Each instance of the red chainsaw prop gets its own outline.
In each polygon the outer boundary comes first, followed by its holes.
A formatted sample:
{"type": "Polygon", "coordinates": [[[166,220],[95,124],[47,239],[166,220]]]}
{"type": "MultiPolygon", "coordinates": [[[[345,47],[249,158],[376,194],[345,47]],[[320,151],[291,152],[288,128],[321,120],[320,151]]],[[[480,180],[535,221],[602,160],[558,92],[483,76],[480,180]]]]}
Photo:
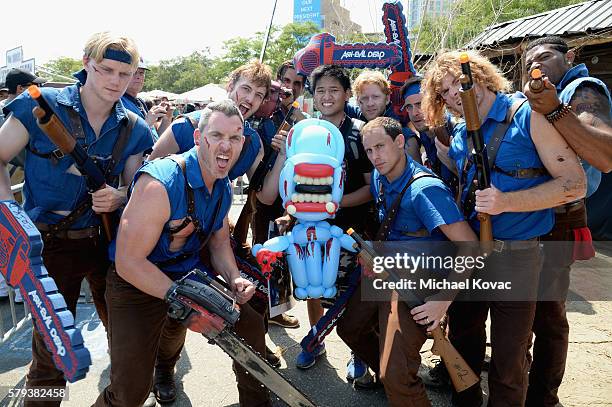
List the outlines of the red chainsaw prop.
{"type": "Polygon", "coordinates": [[[19,289],[35,323],[35,327],[43,339],[56,367],[63,372],[68,382],[74,382],[84,377],[88,371],[91,360],[89,352],[85,347],[81,332],[75,325],[74,317],[67,307],[65,300],[59,291],[54,280],[48,274],[42,260],[43,243],[39,232],[20,205],[14,201],[0,201],[0,272],[5,278],[9,286],[19,289]]]}

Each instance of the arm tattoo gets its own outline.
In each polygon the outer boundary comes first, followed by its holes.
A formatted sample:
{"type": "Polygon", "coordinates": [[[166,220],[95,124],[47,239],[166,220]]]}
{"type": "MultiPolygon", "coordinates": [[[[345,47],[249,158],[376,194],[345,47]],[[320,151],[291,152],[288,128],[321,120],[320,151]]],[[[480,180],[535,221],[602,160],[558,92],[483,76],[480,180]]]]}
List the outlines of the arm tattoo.
{"type": "Polygon", "coordinates": [[[608,125],[612,125],[612,118],[610,115],[610,104],[608,98],[592,85],[586,85],[586,84],[579,87],[574,94],[570,102],[576,115],[589,118],[589,124],[596,127],[602,123],[602,122],[608,125]]]}

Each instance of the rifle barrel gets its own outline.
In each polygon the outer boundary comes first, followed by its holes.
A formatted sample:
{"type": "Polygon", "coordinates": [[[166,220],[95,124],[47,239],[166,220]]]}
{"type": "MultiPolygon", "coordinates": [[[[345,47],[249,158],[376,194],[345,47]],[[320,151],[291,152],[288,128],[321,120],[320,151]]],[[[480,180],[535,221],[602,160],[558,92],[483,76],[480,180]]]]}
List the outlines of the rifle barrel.
{"type": "Polygon", "coordinates": [[[532,93],[539,93],[543,91],[544,89],[543,75],[541,71],[541,70],[536,68],[530,72],[531,79],[529,82],[529,87],[532,93]]]}
{"type": "MultiPolygon", "coordinates": [[[[40,90],[36,85],[32,85],[27,89],[31,96],[38,104],[33,110],[33,114],[37,119],[39,126],[53,143],[57,145],[62,153],[72,157],[79,171],[87,176],[87,185],[89,190],[93,192],[106,187],[106,181],[103,173],[88,155],[85,150],[68,131],[57,115],[54,112],[43,96],[40,90]]],[[[102,226],[108,241],[112,241],[113,235],[112,221],[110,217],[110,213],[101,213],[102,226]]]]}

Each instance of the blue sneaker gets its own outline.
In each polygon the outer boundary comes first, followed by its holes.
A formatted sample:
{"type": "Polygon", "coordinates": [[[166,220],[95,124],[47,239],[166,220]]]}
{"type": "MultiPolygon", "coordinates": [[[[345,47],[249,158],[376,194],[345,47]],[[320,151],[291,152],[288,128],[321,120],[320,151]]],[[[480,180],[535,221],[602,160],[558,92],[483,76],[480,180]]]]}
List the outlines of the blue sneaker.
{"type": "Polygon", "coordinates": [[[347,364],[346,376],[347,382],[351,383],[357,378],[364,376],[368,369],[368,365],[359,358],[351,351],[351,357],[347,364]]]}
{"type": "Polygon", "coordinates": [[[307,369],[312,367],[316,362],[316,358],[326,353],[325,345],[326,344],[322,343],[315,348],[313,352],[308,352],[304,350],[298,354],[296,361],[296,367],[302,369],[307,369]]]}
{"type": "Polygon", "coordinates": [[[374,378],[370,372],[366,363],[356,356],[351,352],[351,358],[347,364],[347,372],[346,377],[348,382],[353,384],[356,388],[360,388],[367,389],[372,388],[375,384],[374,378]]]}

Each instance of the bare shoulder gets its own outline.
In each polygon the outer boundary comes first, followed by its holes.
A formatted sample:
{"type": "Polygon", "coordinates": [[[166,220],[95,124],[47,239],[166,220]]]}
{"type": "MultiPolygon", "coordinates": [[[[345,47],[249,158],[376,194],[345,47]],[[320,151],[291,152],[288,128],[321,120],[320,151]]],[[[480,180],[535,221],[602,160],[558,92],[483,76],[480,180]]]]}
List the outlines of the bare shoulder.
{"type": "Polygon", "coordinates": [[[610,101],[602,89],[596,84],[586,82],[577,88],[570,102],[572,108],[581,120],[585,120],[590,124],[596,127],[602,122],[608,125],[612,125],[612,117],[610,117],[610,101]]]}
{"type": "Polygon", "coordinates": [[[167,190],[161,182],[150,175],[143,172],[138,178],[133,188],[130,198],[126,207],[126,211],[133,210],[135,207],[148,213],[155,215],[165,212],[169,212],[170,205],[167,190]]]}

